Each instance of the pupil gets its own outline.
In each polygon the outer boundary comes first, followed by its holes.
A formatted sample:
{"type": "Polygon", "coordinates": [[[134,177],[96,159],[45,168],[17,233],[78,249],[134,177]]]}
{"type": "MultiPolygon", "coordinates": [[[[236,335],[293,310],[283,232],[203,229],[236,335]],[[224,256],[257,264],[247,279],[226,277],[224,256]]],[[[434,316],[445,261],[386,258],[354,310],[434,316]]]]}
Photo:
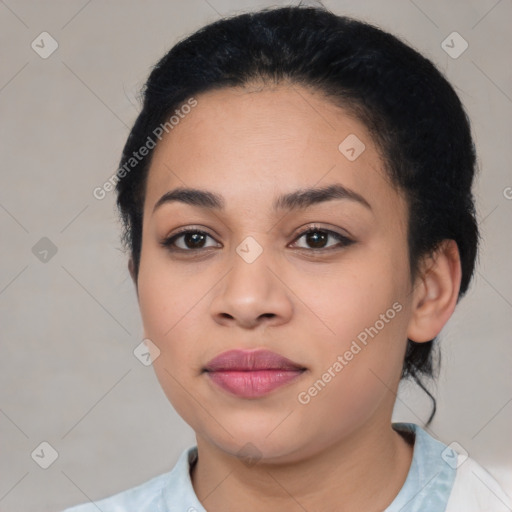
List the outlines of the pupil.
{"type": "Polygon", "coordinates": [[[312,232],[307,235],[308,241],[308,243],[314,247],[323,247],[327,237],[327,233],[316,232],[312,232]]]}
{"type": "Polygon", "coordinates": [[[185,244],[190,248],[194,248],[199,246],[202,244],[199,242],[204,241],[204,239],[205,235],[200,233],[189,233],[185,235],[185,244]],[[192,241],[191,245],[187,242],[189,242],[192,241]]]}

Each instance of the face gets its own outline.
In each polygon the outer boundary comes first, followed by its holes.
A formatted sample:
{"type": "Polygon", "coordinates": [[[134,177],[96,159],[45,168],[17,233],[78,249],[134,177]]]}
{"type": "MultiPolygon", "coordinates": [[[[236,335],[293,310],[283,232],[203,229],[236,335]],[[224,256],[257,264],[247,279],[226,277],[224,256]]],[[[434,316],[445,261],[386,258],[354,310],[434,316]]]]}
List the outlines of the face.
{"type": "MultiPolygon", "coordinates": [[[[375,143],[363,124],[316,92],[282,85],[271,89],[223,89],[196,96],[197,105],[164,137],[155,150],[148,178],[144,209],[143,238],[138,283],[138,297],[145,335],[155,346],[155,372],[170,402],[201,439],[227,454],[235,454],[250,442],[267,461],[291,461],[316,453],[369,428],[389,423],[404,356],[411,308],[411,294],[406,237],[407,209],[404,198],[390,185],[375,143]],[[204,369],[213,358],[230,350],[270,350],[297,364],[303,371],[281,372],[277,384],[251,396],[237,394],[217,384],[229,373],[218,379],[204,369]],[[191,195],[161,201],[162,196],[179,188],[197,189],[215,195],[218,205],[210,199],[190,202],[191,195]],[[296,194],[299,190],[331,190],[330,194],[296,194]]],[[[272,379],[266,371],[261,378],[272,379]]]]}

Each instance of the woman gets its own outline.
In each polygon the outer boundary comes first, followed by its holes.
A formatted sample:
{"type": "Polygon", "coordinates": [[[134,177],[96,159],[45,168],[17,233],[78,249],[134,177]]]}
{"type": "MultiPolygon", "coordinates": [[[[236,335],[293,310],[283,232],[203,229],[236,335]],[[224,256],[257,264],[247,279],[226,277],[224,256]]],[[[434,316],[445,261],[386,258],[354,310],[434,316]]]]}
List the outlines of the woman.
{"type": "Polygon", "coordinates": [[[510,511],[510,502],[495,480],[478,464],[432,437],[422,426],[390,423],[399,381],[409,376],[425,389],[422,378],[434,374],[433,344],[471,282],[479,238],[471,189],[475,167],[475,154],[468,119],[454,90],[432,63],[395,37],[372,26],[316,8],[286,7],[239,15],[210,24],[176,45],[157,64],[146,83],[143,108],[128,138],[115,180],[131,274],[136,288],[149,353],[158,378],[171,404],[196,433],[197,445],[185,451],[173,470],[125,492],[68,510],[139,511],[321,510],[326,511],[510,511]]]}

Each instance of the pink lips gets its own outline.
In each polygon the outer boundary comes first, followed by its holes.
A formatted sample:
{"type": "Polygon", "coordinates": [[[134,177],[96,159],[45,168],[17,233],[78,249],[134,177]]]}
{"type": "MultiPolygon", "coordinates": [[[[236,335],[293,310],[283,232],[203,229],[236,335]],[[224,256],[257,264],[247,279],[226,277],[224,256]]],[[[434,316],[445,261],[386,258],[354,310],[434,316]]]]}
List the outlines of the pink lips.
{"type": "Polygon", "coordinates": [[[261,397],[280,387],[301,375],[306,368],[276,353],[266,350],[231,350],[221,354],[210,361],[206,366],[204,370],[213,382],[225,390],[237,396],[245,398],[256,398],[261,397]]]}

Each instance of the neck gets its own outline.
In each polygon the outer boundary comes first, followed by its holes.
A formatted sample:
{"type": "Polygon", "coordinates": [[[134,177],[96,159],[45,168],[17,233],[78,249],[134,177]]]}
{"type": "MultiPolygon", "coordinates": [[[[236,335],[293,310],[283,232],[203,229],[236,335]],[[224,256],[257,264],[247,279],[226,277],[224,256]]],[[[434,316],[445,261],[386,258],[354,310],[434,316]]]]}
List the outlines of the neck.
{"type": "Polygon", "coordinates": [[[411,464],[413,448],[402,436],[392,429],[390,421],[385,424],[368,425],[340,441],[332,444],[312,456],[302,460],[284,464],[273,464],[260,461],[253,466],[244,465],[239,459],[224,452],[197,435],[198,460],[191,474],[193,486],[197,496],[208,512],[229,512],[242,509],[258,512],[315,510],[344,512],[382,510],[390,504],[403,486],[411,464]]]}

